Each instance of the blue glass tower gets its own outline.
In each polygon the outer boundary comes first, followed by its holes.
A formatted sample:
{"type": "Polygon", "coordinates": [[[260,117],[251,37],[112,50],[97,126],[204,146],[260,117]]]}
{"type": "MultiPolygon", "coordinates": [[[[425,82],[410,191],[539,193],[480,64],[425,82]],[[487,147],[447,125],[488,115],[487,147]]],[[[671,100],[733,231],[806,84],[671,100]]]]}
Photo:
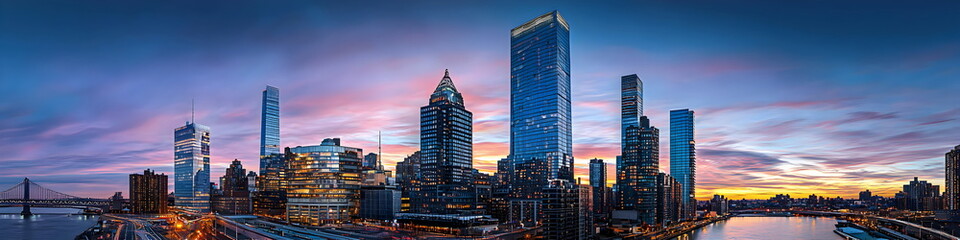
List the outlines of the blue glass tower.
{"type": "Polygon", "coordinates": [[[185,126],[180,127],[175,130],[175,143],[174,147],[175,161],[175,185],[174,194],[176,198],[175,204],[194,211],[203,212],[210,212],[210,128],[205,126],[190,122],[187,122],[185,126]]]}
{"type": "Polygon", "coordinates": [[[643,116],[642,91],[643,93],[642,82],[636,74],[621,76],[621,155],[617,163],[617,180],[618,188],[617,210],[636,211],[636,220],[649,224],[654,224],[656,217],[656,182],[659,169],[659,130],[651,125],[648,118],[643,116]]]}
{"type": "Polygon", "coordinates": [[[511,30],[511,132],[510,153],[515,169],[513,195],[520,198],[539,198],[542,188],[548,185],[550,179],[562,179],[574,183],[573,174],[572,135],[569,42],[569,26],[557,11],[552,11],[511,30]]]}
{"type": "Polygon", "coordinates": [[[260,175],[263,176],[268,171],[274,170],[280,158],[274,156],[281,154],[280,143],[280,131],[279,100],[279,89],[272,86],[266,86],[266,88],[262,93],[261,131],[260,142],[260,175]]]}
{"type": "Polygon", "coordinates": [[[465,108],[462,96],[455,87],[450,77],[449,72],[445,72],[440,82],[430,97],[429,104],[420,108],[420,156],[421,188],[414,200],[414,211],[422,213],[447,214],[471,214],[477,212],[477,201],[474,190],[472,160],[473,155],[472,146],[472,113],[465,108]]]}
{"type": "Polygon", "coordinates": [[[695,151],[694,126],[694,112],[687,109],[670,110],[670,172],[682,186],[682,198],[683,204],[682,219],[690,219],[694,217],[696,208],[695,191],[696,162],[695,151]]]}

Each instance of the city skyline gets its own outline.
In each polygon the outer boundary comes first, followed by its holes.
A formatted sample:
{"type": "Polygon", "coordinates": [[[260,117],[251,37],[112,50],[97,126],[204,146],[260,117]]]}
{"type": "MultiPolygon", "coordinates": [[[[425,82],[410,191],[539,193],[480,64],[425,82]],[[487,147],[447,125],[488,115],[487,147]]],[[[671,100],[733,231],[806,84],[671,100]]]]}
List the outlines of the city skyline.
{"type": "MultiPolygon", "coordinates": [[[[50,87],[51,99],[14,94],[4,98],[34,100],[23,105],[0,108],[9,121],[3,123],[3,149],[11,153],[0,161],[8,166],[0,170],[0,185],[11,185],[26,176],[51,186],[85,176],[74,194],[103,197],[126,188],[119,179],[148,167],[172,176],[170,130],[190,118],[189,98],[197,99],[197,121],[211,127],[211,167],[218,174],[234,159],[241,159],[250,170],[257,171],[260,104],[259,92],[268,84],[283,91],[281,135],[285,147],[318,145],[323,138],[341,137],[345,144],[374,152],[378,131],[384,130],[384,164],[388,169],[418,149],[418,109],[435,84],[438,70],[448,68],[457,73],[457,84],[474,115],[474,167],[492,173],[509,148],[509,80],[508,29],[542,13],[558,9],[573,24],[571,33],[573,137],[576,177],[586,178],[589,159],[600,158],[611,164],[619,153],[619,76],[637,73],[646,85],[644,106],[652,124],[661,128],[660,153],[669,151],[669,109],[688,108],[697,112],[697,197],[705,200],[718,193],[732,199],[765,198],[780,193],[854,197],[863,188],[888,197],[915,175],[941,186],[943,154],[959,140],[944,133],[957,132],[960,107],[956,106],[958,82],[950,79],[959,69],[946,63],[960,59],[957,29],[922,43],[899,41],[907,38],[870,42],[875,47],[900,47],[875,53],[873,49],[851,47],[846,42],[871,36],[870,28],[832,42],[829,52],[799,53],[828,39],[812,39],[816,43],[795,42],[767,48],[748,48],[746,42],[775,43],[782,37],[749,35],[751,27],[735,31],[745,36],[715,37],[721,43],[707,44],[692,39],[669,45],[664,41],[679,37],[659,29],[663,37],[639,43],[605,39],[622,33],[589,15],[597,13],[561,4],[553,8],[523,6],[496,19],[480,19],[468,14],[458,30],[421,16],[402,20],[401,31],[424,26],[424,35],[399,34],[397,43],[369,39],[392,14],[361,20],[360,28],[348,29],[320,24],[309,17],[339,19],[347,16],[315,14],[309,6],[287,18],[257,15],[262,22],[243,22],[236,13],[228,14],[245,27],[266,32],[272,24],[291,22],[303,24],[271,30],[298,33],[291,39],[256,38],[257,33],[229,32],[246,36],[247,40],[226,40],[205,32],[193,39],[105,46],[109,39],[89,39],[64,45],[65,53],[25,52],[49,42],[26,43],[0,37],[2,49],[48,62],[43,69],[10,67],[12,73],[0,73],[3,79],[23,78],[40,84],[11,84],[12,89],[30,93],[69,77],[81,81],[50,87]],[[93,62],[76,62],[98,54],[76,48],[88,44],[122,52],[93,62]],[[193,40],[205,47],[222,40],[231,43],[193,54],[182,51],[159,53],[175,46],[188,48],[193,40]],[[181,63],[203,66],[183,72],[181,63]],[[885,68],[897,68],[896,76],[886,76],[885,68]],[[165,86],[195,84],[194,89],[165,86]],[[91,94],[88,85],[104,85],[91,94]],[[398,51],[375,57],[383,49],[398,51]],[[836,52],[849,55],[838,58],[827,57],[836,52]],[[41,174],[21,176],[23,169],[41,174]],[[343,35],[323,36],[342,29],[343,35]],[[394,50],[393,43],[411,50],[394,50]],[[286,45],[306,44],[303,50],[286,45]],[[257,47],[244,50],[235,49],[248,45],[257,47]],[[428,48],[434,52],[409,51],[428,48]],[[600,64],[590,59],[610,60],[600,64]]],[[[238,31],[232,23],[212,23],[192,30],[238,31]]],[[[894,30],[915,35],[933,34],[910,28],[912,19],[894,30]]],[[[121,30],[150,23],[150,19],[109,26],[121,30]]],[[[669,173],[669,154],[660,154],[660,170],[669,173]]],[[[831,31],[803,28],[787,35],[813,31],[816,37],[831,31]]],[[[715,12],[709,16],[728,21],[745,20],[715,12]]],[[[101,20],[123,16],[109,11],[101,20]]],[[[194,36],[189,32],[175,32],[173,36],[194,36]]],[[[19,65],[4,58],[4,67],[19,65]]],[[[57,18],[36,24],[57,24],[57,18]]],[[[443,6],[423,6],[422,12],[443,6]]],[[[838,20],[849,17],[828,15],[838,20]]],[[[187,20],[200,16],[184,15],[187,20]]]]}

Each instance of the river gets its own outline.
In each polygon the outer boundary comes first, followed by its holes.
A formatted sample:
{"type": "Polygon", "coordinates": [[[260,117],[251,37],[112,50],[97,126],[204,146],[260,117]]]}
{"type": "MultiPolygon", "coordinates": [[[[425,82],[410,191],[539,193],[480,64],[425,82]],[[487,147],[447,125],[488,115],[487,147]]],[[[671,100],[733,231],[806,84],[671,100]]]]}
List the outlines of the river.
{"type": "Polygon", "coordinates": [[[31,240],[35,239],[40,240],[57,240],[61,239],[70,240],[78,235],[88,228],[97,223],[99,216],[75,215],[67,215],[81,210],[66,208],[32,208],[32,213],[39,214],[25,218],[19,214],[22,208],[18,207],[2,207],[0,210],[0,239],[18,239],[31,240]]]}
{"type": "Polygon", "coordinates": [[[814,240],[841,240],[843,239],[832,231],[835,229],[836,220],[832,218],[820,217],[734,217],[724,221],[718,222],[708,225],[676,238],[673,240],[703,240],[724,239],[747,240],[765,240],[776,239],[791,240],[795,239],[814,240]]]}

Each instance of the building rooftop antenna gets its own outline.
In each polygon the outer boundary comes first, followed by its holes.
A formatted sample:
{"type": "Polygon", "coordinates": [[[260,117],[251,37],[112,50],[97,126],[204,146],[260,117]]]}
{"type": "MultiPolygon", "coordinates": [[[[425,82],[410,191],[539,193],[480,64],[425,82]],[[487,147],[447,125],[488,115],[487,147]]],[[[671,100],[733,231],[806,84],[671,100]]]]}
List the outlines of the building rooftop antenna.
{"type": "Polygon", "coordinates": [[[378,168],[382,171],[383,169],[382,160],[381,162],[382,154],[382,136],[381,131],[378,131],[378,145],[377,164],[378,168]]]}

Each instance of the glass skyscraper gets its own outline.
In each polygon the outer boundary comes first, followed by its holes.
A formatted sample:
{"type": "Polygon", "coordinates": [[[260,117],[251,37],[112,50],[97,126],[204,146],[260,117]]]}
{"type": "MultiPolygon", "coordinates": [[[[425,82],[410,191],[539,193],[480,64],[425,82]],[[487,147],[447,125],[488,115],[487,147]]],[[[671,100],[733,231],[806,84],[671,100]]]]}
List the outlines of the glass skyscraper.
{"type": "Polygon", "coordinates": [[[621,76],[621,120],[622,152],[617,164],[617,180],[618,188],[617,210],[636,211],[636,220],[649,224],[654,224],[657,215],[656,208],[656,180],[659,169],[659,130],[650,125],[648,117],[643,116],[642,105],[642,82],[636,74],[621,76]]]}
{"type": "Polygon", "coordinates": [[[670,172],[682,186],[682,196],[683,204],[682,219],[690,219],[694,217],[696,209],[695,190],[696,163],[695,150],[694,125],[694,112],[687,109],[670,110],[670,172]]]}
{"type": "MultiPolygon", "coordinates": [[[[272,86],[266,86],[262,93],[262,101],[261,124],[260,129],[261,133],[260,138],[260,176],[268,176],[270,171],[277,171],[280,166],[281,158],[277,156],[281,154],[280,145],[280,136],[279,93],[279,89],[272,86]]],[[[276,190],[269,187],[268,185],[268,190],[276,190]]]]}
{"type": "Polygon", "coordinates": [[[608,199],[605,198],[606,194],[605,192],[609,191],[606,186],[606,163],[601,159],[591,159],[589,165],[589,178],[592,191],[593,207],[595,218],[600,219],[604,219],[607,212],[608,199]]]}
{"type": "Polygon", "coordinates": [[[279,89],[272,86],[267,86],[262,92],[261,116],[260,129],[261,133],[260,138],[260,174],[256,181],[257,188],[253,202],[254,214],[262,216],[277,217],[281,217],[284,215],[286,199],[285,194],[281,188],[281,181],[284,175],[285,161],[280,149],[280,134],[279,89]]]}
{"type": "Polygon", "coordinates": [[[210,212],[210,128],[205,126],[187,121],[186,125],[175,129],[175,142],[174,146],[175,162],[175,185],[174,194],[176,198],[175,204],[190,210],[201,212],[210,212]]]}
{"type": "Polygon", "coordinates": [[[573,183],[573,171],[570,72],[569,43],[569,26],[557,11],[553,11],[540,16],[511,30],[511,130],[510,155],[516,170],[513,187],[514,197],[525,198],[538,198],[543,187],[548,185],[548,179],[563,179],[573,183]]]}
{"type": "Polygon", "coordinates": [[[474,190],[472,160],[473,156],[472,145],[472,113],[465,108],[462,96],[454,85],[447,70],[435,90],[430,97],[429,104],[420,108],[420,154],[421,188],[414,200],[415,212],[422,213],[447,214],[466,214],[477,213],[477,201],[474,190]]]}

